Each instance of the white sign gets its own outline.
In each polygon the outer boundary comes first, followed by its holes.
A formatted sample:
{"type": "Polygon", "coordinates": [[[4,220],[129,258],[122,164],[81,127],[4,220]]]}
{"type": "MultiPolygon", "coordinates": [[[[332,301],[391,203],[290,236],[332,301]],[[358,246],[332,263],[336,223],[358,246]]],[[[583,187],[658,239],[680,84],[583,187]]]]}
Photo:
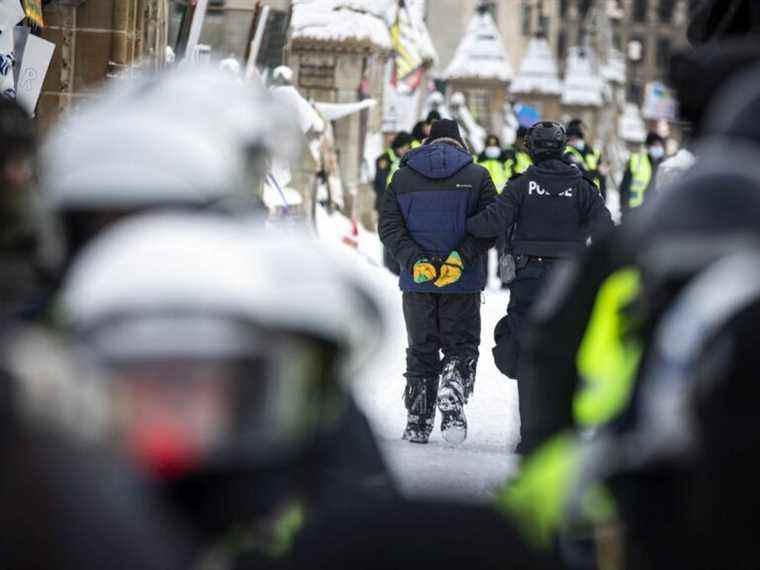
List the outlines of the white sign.
{"type": "Polygon", "coordinates": [[[21,60],[16,88],[17,96],[17,102],[31,114],[33,114],[37,104],[48,68],[55,50],[54,44],[36,36],[30,35],[27,40],[21,60]]]}
{"type": "Polygon", "coordinates": [[[4,12],[3,17],[4,21],[14,26],[23,20],[26,16],[20,0],[0,0],[0,10],[4,12]]]}

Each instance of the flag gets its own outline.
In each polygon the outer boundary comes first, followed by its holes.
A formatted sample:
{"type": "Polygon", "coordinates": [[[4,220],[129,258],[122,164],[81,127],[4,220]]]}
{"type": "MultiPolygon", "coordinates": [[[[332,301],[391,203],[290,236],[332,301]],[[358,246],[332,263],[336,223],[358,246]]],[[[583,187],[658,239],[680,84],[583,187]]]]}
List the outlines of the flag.
{"type": "Polygon", "coordinates": [[[408,9],[403,0],[399,0],[396,16],[390,31],[393,49],[395,53],[393,73],[391,84],[395,87],[402,87],[411,92],[415,91],[419,85],[424,74],[423,61],[417,42],[417,32],[408,9]]]}
{"type": "Polygon", "coordinates": [[[27,17],[35,26],[44,27],[44,24],[42,8],[42,0],[23,0],[24,4],[24,9],[27,17]]]}

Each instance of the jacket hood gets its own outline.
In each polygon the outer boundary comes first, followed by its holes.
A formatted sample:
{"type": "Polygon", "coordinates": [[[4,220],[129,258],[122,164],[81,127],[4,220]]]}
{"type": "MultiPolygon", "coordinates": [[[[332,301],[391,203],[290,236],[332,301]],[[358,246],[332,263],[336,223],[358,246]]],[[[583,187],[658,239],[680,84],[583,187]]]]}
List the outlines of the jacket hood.
{"type": "Polygon", "coordinates": [[[418,148],[408,154],[403,160],[406,165],[425,177],[432,179],[444,179],[452,176],[473,162],[473,157],[466,151],[457,145],[441,141],[437,141],[418,148]]]}
{"type": "Polygon", "coordinates": [[[542,189],[552,195],[557,195],[575,186],[579,183],[583,176],[580,170],[574,165],[560,159],[548,159],[540,162],[530,167],[526,174],[530,177],[531,174],[540,179],[539,183],[542,189]]]}

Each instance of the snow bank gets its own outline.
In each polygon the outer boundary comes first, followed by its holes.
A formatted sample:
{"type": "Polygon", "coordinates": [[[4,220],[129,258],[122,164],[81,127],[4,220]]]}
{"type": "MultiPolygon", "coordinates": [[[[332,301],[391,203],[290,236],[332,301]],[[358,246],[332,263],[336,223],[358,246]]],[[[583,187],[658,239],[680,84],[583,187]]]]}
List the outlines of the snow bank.
{"type": "Polygon", "coordinates": [[[392,46],[390,34],[385,15],[393,3],[388,0],[293,0],[292,15],[290,26],[292,38],[298,38],[331,42],[353,41],[370,43],[382,49],[390,50],[392,46]]]}
{"type": "Polygon", "coordinates": [[[485,12],[474,14],[450,64],[444,73],[446,79],[476,78],[481,79],[494,79],[504,82],[512,80],[514,73],[500,33],[490,13],[485,12]]]}
{"type": "Polygon", "coordinates": [[[549,45],[546,39],[538,37],[530,40],[527,51],[521,62],[519,71],[511,86],[511,92],[515,94],[535,94],[559,95],[562,91],[557,64],[553,56],[549,45]]]}
{"type": "Polygon", "coordinates": [[[563,105],[591,107],[601,107],[603,103],[603,82],[593,68],[593,55],[589,53],[588,48],[570,47],[568,52],[565,75],[565,79],[563,85],[561,101],[563,105]]]}

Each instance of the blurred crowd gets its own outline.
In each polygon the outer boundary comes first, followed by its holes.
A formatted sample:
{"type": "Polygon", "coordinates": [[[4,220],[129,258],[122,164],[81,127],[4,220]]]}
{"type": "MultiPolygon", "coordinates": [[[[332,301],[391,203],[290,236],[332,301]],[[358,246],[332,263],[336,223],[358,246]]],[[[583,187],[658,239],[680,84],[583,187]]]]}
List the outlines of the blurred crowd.
{"type": "MultiPolygon", "coordinates": [[[[13,102],[0,101],[0,537],[0,560],[7,569],[338,568],[467,568],[732,569],[760,567],[755,538],[760,530],[760,504],[752,463],[759,442],[755,378],[760,362],[754,343],[760,315],[760,40],[757,3],[705,0],[692,15],[691,50],[674,59],[670,76],[690,128],[689,159],[666,170],[613,231],[552,272],[527,320],[520,384],[532,413],[522,418],[521,467],[486,506],[403,497],[381,456],[369,423],[352,396],[351,383],[388,333],[372,282],[337,253],[305,232],[268,226],[258,192],[273,160],[299,146],[300,129],[266,89],[200,66],[113,82],[101,98],[71,115],[39,142],[34,122],[13,102]]],[[[393,164],[431,130],[434,115],[378,161],[377,194],[384,192],[393,164]]],[[[493,136],[479,161],[502,179],[521,167],[521,147],[507,155],[493,136]]],[[[572,146],[593,176],[600,157],[582,147],[582,126],[574,125],[572,146]]],[[[637,196],[638,166],[629,165],[628,194],[637,196]]],[[[654,137],[640,156],[660,162],[654,137]]]]}

